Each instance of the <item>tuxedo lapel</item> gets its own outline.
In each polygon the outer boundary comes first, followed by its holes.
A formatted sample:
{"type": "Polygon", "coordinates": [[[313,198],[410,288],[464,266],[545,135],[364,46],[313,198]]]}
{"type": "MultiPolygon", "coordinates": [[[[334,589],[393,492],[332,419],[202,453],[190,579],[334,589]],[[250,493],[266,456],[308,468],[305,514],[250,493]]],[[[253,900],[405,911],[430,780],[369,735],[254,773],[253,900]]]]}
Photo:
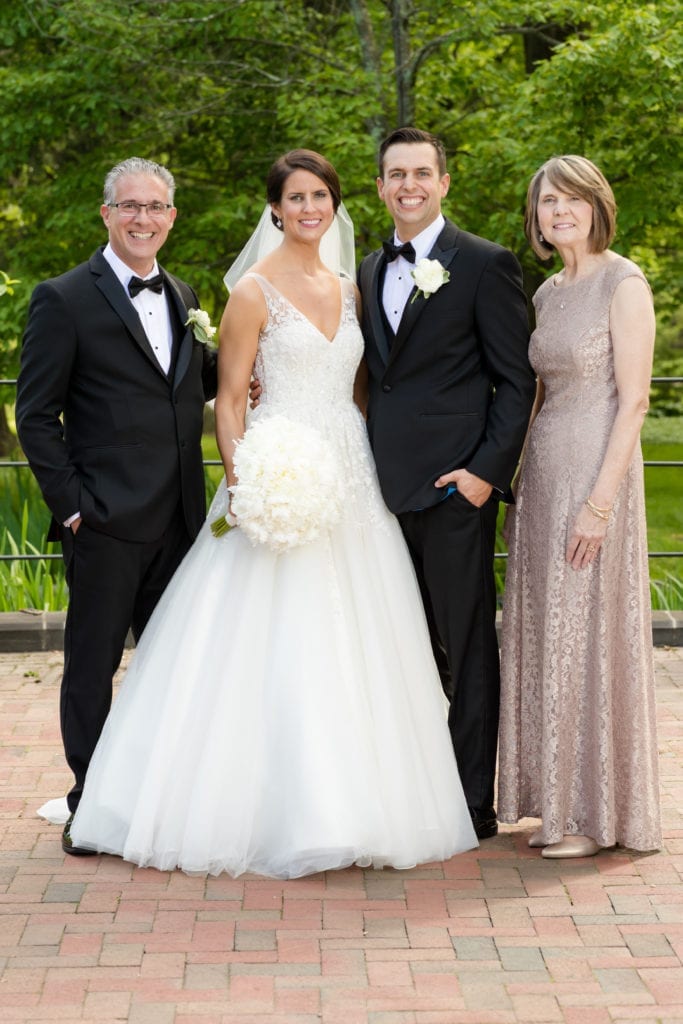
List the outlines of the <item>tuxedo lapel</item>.
{"type": "Polygon", "coordinates": [[[97,276],[96,285],[132,336],[138,346],[162,376],[166,376],[154,354],[137,312],[119,281],[100,251],[93,256],[90,261],[90,268],[97,276]]]}
{"type": "Polygon", "coordinates": [[[188,316],[188,311],[179,289],[171,276],[161,268],[164,277],[165,291],[171,310],[171,324],[179,324],[178,333],[174,338],[174,346],[178,345],[177,350],[174,354],[174,361],[175,369],[173,375],[173,385],[175,390],[185,374],[189,365],[192,352],[192,326],[185,326],[188,316]]]}
{"type": "MultiPolygon", "coordinates": [[[[430,301],[414,287],[406,303],[391,351],[389,359],[390,364],[395,360],[406,340],[414,331],[422,314],[430,301]]],[[[445,270],[449,269],[458,251],[457,240],[458,229],[451,222],[447,221],[428,256],[428,259],[436,259],[445,270]]]]}
{"type": "Polygon", "coordinates": [[[370,293],[367,297],[368,311],[372,334],[384,365],[389,361],[390,347],[387,336],[385,323],[382,314],[382,305],[381,284],[382,270],[385,264],[385,258],[382,250],[378,250],[368,258],[373,261],[370,270],[370,293]]]}

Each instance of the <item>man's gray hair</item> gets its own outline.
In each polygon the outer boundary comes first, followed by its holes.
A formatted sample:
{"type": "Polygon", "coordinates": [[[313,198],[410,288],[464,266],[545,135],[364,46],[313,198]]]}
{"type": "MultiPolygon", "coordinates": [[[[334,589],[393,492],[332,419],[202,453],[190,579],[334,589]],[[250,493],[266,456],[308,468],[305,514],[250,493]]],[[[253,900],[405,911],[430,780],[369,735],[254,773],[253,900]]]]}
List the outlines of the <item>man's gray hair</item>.
{"type": "Polygon", "coordinates": [[[169,202],[173,205],[175,188],[175,179],[169,170],[163,166],[152,161],[137,157],[131,157],[114,166],[107,174],[104,183],[104,191],[103,196],[104,204],[111,205],[116,201],[115,190],[117,181],[124,176],[138,175],[157,176],[167,185],[169,192],[169,202]]]}

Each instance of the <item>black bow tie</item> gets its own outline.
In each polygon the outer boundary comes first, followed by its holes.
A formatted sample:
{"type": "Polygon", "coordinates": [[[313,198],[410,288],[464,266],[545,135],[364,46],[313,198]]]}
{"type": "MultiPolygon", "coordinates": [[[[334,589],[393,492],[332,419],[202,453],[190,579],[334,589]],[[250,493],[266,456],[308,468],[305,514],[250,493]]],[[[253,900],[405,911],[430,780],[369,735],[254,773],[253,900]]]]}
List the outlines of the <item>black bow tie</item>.
{"type": "Polygon", "coordinates": [[[163,273],[159,273],[153,277],[144,280],[136,276],[132,277],[128,285],[129,296],[133,298],[139,294],[142,290],[148,288],[159,294],[163,291],[163,273]]]}
{"type": "Polygon", "coordinates": [[[410,263],[415,263],[416,255],[412,242],[408,242],[398,246],[389,241],[383,241],[382,246],[388,262],[392,262],[396,258],[401,255],[410,263]]]}

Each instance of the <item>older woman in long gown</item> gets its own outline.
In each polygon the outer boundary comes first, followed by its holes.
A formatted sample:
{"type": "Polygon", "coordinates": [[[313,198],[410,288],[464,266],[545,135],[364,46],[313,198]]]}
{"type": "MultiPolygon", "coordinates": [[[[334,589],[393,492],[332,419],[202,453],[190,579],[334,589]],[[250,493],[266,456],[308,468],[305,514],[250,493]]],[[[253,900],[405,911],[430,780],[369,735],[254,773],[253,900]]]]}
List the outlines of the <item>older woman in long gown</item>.
{"type": "Polygon", "coordinates": [[[541,286],[534,297],[537,325],[530,344],[530,359],[538,375],[538,394],[522,464],[510,533],[510,556],[504,606],[498,815],[501,821],[516,822],[524,816],[541,817],[542,825],[528,841],[547,857],[588,856],[617,843],[642,851],[661,845],[654,689],[642,459],[638,435],[647,409],[655,328],[651,292],[639,267],[608,248],[614,235],[616,209],[612,190],[599,169],[584,157],[564,156],[548,160],[534,176],[528,192],[526,234],[541,259],[557,252],[564,267],[541,286]]]}

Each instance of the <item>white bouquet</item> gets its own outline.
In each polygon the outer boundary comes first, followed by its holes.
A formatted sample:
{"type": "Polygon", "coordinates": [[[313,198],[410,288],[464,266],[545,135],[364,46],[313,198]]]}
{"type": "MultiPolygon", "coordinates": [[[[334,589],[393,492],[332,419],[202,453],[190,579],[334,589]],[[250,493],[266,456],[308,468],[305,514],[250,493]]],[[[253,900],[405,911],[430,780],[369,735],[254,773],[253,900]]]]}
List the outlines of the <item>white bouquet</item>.
{"type": "MultiPolygon", "coordinates": [[[[232,492],[231,510],[237,524],[254,544],[265,544],[277,552],[308,543],[336,524],[341,516],[341,492],[339,474],[332,451],[315,429],[280,415],[254,422],[236,447],[233,459],[237,483],[228,489],[232,492]]],[[[219,520],[211,525],[214,534],[219,535],[226,530],[219,520]]]]}

